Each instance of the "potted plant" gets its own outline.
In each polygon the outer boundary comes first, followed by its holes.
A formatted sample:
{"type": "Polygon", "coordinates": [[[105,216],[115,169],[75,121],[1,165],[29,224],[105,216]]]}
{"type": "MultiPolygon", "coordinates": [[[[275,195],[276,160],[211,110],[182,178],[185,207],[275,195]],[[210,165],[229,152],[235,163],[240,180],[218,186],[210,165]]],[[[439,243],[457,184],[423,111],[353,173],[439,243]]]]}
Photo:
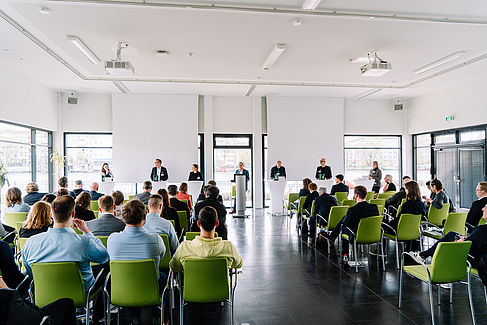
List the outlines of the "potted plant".
{"type": "Polygon", "coordinates": [[[61,177],[61,173],[64,168],[65,167],[68,160],[68,156],[64,156],[57,151],[57,149],[55,149],[53,153],[52,153],[50,157],[50,161],[54,164],[57,170],[57,178],[61,177]]]}

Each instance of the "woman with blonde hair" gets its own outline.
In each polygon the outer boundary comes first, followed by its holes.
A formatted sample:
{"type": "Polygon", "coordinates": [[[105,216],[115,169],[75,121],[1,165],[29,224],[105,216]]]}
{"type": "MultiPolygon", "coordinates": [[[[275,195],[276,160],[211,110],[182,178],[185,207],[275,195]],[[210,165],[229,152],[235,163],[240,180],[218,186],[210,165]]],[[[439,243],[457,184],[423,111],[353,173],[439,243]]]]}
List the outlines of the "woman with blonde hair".
{"type": "Polygon", "coordinates": [[[35,203],[26,220],[23,224],[21,228],[19,233],[19,237],[24,238],[28,238],[32,236],[40,233],[45,232],[52,226],[52,219],[50,213],[50,205],[46,202],[40,201],[35,203]]]}
{"type": "Polygon", "coordinates": [[[188,207],[190,211],[192,210],[191,197],[187,192],[188,188],[188,187],[187,183],[183,182],[182,182],[179,188],[179,190],[177,194],[177,199],[180,200],[187,200],[188,207]]]}

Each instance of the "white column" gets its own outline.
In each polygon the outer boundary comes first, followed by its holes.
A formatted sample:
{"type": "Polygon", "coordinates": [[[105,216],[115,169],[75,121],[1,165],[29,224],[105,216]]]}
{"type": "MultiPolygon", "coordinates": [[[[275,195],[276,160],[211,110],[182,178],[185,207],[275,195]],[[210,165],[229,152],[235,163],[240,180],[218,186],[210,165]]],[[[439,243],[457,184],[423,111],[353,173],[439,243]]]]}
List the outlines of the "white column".
{"type": "Polygon", "coordinates": [[[263,181],[264,177],[262,173],[263,160],[262,151],[262,145],[263,147],[262,138],[262,97],[253,97],[253,165],[253,180],[254,208],[263,208],[264,204],[263,199],[263,181]]]}
{"type": "Polygon", "coordinates": [[[207,181],[214,178],[213,169],[213,96],[204,96],[204,105],[203,109],[204,113],[204,154],[205,176],[205,180],[207,181]]]}

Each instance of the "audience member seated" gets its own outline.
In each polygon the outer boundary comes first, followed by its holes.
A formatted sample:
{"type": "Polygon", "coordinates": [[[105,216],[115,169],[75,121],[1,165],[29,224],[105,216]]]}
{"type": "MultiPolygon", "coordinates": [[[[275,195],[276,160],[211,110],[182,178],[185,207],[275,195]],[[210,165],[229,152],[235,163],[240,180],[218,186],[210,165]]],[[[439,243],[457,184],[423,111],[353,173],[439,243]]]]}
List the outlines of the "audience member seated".
{"type": "MultiPolygon", "coordinates": [[[[207,185],[203,186],[202,190],[197,199],[197,202],[206,198],[206,195],[205,188],[208,188],[208,186],[216,186],[216,182],[213,180],[209,180],[207,185]]],[[[223,203],[223,199],[221,195],[220,196],[219,194],[218,199],[221,203],[223,203]]]]}
{"type": "Polygon", "coordinates": [[[399,191],[395,193],[392,197],[386,199],[385,204],[385,208],[391,216],[395,216],[396,215],[396,211],[404,198],[406,198],[405,185],[407,183],[412,179],[408,176],[404,176],[402,179],[402,186],[399,191]],[[391,209],[388,207],[393,207],[396,209],[391,209]]]}
{"type": "Polygon", "coordinates": [[[336,184],[333,185],[331,189],[330,195],[335,195],[336,192],[344,192],[349,193],[349,187],[343,183],[344,180],[344,176],[341,174],[337,174],[335,178],[336,184]]]}
{"type": "Polygon", "coordinates": [[[148,204],[149,212],[146,216],[146,220],[144,228],[148,233],[157,234],[164,234],[168,235],[169,243],[170,245],[171,255],[174,254],[179,244],[178,238],[176,234],[175,230],[171,222],[161,217],[162,212],[163,208],[163,199],[161,195],[155,194],[150,197],[148,204]]]}
{"type": "Polygon", "coordinates": [[[183,182],[182,182],[177,193],[177,194],[176,198],[179,200],[187,200],[187,204],[190,212],[192,210],[191,197],[187,192],[188,191],[188,187],[187,183],[183,182]]]}
{"type": "Polygon", "coordinates": [[[121,212],[124,200],[124,196],[122,192],[120,191],[114,191],[112,194],[113,200],[114,198],[115,210],[115,216],[120,219],[122,219],[121,214],[121,212]]]}
{"type": "Polygon", "coordinates": [[[198,164],[193,164],[192,166],[192,170],[189,175],[188,180],[189,181],[204,181],[204,179],[202,174],[198,169],[198,164]]]}
{"type": "MultiPolygon", "coordinates": [[[[316,231],[317,213],[321,216],[326,220],[328,220],[329,213],[332,206],[338,206],[338,202],[336,198],[325,191],[327,191],[325,187],[320,187],[318,191],[319,195],[315,200],[314,214],[310,218],[309,224],[310,242],[309,240],[310,245],[314,245],[314,239],[316,235],[316,231]]],[[[322,224],[322,219],[318,220],[318,224],[322,224]]]]}
{"type": "Polygon", "coordinates": [[[90,187],[90,192],[89,192],[92,197],[92,200],[96,201],[97,200],[101,197],[105,195],[103,193],[98,193],[99,186],[100,185],[96,182],[93,182],[90,187]]]}
{"type": "Polygon", "coordinates": [[[52,226],[51,209],[50,205],[46,202],[40,201],[35,203],[30,212],[23,224],[19,232],[19,237],[24,238],[28,238],[34,235],[45,232],[52,226]]]}
{"type": "MultiPolygon", "coordinates": [[[[205,207],[210,206],[214,208],[217,212],[219,222],[218,223],[216,230],[219,236],[225,240],[227,239],[226,216],[227,212],[225,207],[217,198],[219,194],[219,189],[215,186],[210,186],[207,191],[207,195],[206,199],[199,202],[195,205],[195,216],[198,216],[201,210],[205,207]]],[[[197,226],[195,227],[196,223],[193,223],[192,231],[197,231],[197,226]]]]}
{"type": "MultiPolygon", "coordinates": [[[[95,219],[96,217],[94,213],[91,209],[91,196],[88,192],[84,191],[77,195],[77,197],[75,201],[76,203],[75,212],[76,210],[76,218],[81,220],[88,221],[95,219]]],[[[63,197],[65,196],[60,196],[63,197]]]]}
{"type": "Polygon", "coordinates": [[[27,194],[24,197],[23,202],[31,206],[37,202],[40,201],[43,196],[48,193],[43,193],[39,192],[39,189],[37,184],[33,182],[31,182],[27,184],[26,189],[27,194]]]}
{"type": "MultiPolygon", "coordinates": [[[[146,219],[146,207],[144,203],[136,198],[125,203],[122,209],[122,218],[126,225],[125,230],[119,233],[114,233],[110,235],[107,241],[107,248],[111,260],[132,260],[155,259],[156,270],[159,270],[159,264],[160,258],[164,256],[166,250],[162,238],[156,234],[151,234],[145,231],[144,226],[146,219]]],[[[132,324],[140,324],[140,308],[132,311],[132,324]]],[[[160,288],[164,287],[167,277],[163,272],[158,272],[160,288]]]]}
{"type": "MultiPolygon", "coordinates": [[[[367,190],[364,186],[360,185],[355,187],[354,192],[354,198],[357,203],[353,206],[348,208],[347,213],[343,219],[339,222],[333,231],[329,234],[324,233],[323,235],[333,243],[343,228],[343,233],[350,237],[354,235],[346,228],[348,228],[354,233],[356,233],[360,220],[364,218],[375,216],[379,216],[379,212],[376,204],[371,204],[366,201],[367,190]]],[[[342,244],[343,254],[348,254],[349,248],[349,241],[345,239],[342,239],[342,244]]]]}
{"type": "Polygon", "coordinates": [[[158,190],[157,194],[161,196],[162,198],[162,211],[160,215],[163,218],[167,220],[173,220],[174,224],[175,230],[178,236],[178,238],[181,236],[182,230],[180,225],[179,218],[177,211],[175,208],[171,207],[167,190],[166,190],[162,188],[158,190]]]}
{"type": "Polygon", "coordinates": [[[70,195],[68,190],[63,188],[59,189],[56,193],[56,197],[67,195],[70,195]]]}
{"type": "MultiPolygon", "coordinates": [[[[62,262],[72,261],[78,264],[83,279],[86,295],[91,286],[95,283],[94,275],[107,268],[108,255],[107,251],[100,240],[91,233],[83,220],[75,218],[75,200],[70,196],[57,197],[51,206],[54,222],[53,228],[49,228],[47,232],[41,233],[28,239],[24,245],[22,257],[28,274],[32,277],[31,263],[62,262]],[[79,235],[71,228],[72,224],[84,234],[79,235]],[[90,263],[100,263],[91,267],[90,263]]],[[[95,301],[94,308],[94,315],[93,320],[95,324],[103,317],[103,295],[99,294],[95,301]]],[[[95,284],[95,288],[102,287],[104,281],[99,281],[95,284]]]]}
{"type": "Polygon", "coordinates": [[[47,194],[45,195],[41,198],[42,203],[43,202],[47,202],[46,203],[50,204],[55,200],[56,196],[57,195],[51,194],[47,194]]]}
{"type": "Polygon", "coordinates": [[[99,211],[99,215],[96,219],[89,221],[86,223],[89,230],[96,236],[108,236],[113,233],[123,231],[125,227],[125,223],[119,219],[115,217],[114,213],[115,209],[115,205],[112,196],[108,195],[104,195],[98,199],[99,211]]]}
{"type": "MultiPolygon", "coordinates": [[[[431,181],[427,181],[426,184],[427,187],[430,192],[430,194],[429,198],[433,200],[435,197],[436,193],[433,192],[431,185],[431,181]]],[[[427,197],[423,198],[426,199],[426,198],[427,197]]]]}
{"type": "Polygon", "coordinates": [[[302,182],[303,189],[302,187],[299,192],[299,199],[302,196],[308,196],[306,195],[310,194],[308,186],[312,183],[311,179],[307,178],[304,178],[302,182]]]}
{"type": "Polygon", "coordinates": [[[191,215],[189,209],[188,205],[184,202],[181,201],[177,199],[177,186],[175,185],[169,185],[167,189],[167,191],[169,196],[170,206],[174,208],[178,211],[184,211],[188,214],[187,215],[189,221],[191,215]]]}
{"type": "Polygon", "coordinates": [[[183,241],[176,251],[170,262],[170,268],[175,272],[181,272],[183,269],[184,260],[191,258],[201,258],[224,257],[227,259],[227,264],[229,268],[241,268],[243,263],[242,259],[233,245],[230,241],[225,240],[221,237],[215,237],[215,229],[218,233],[219,217],[217,217],[217,212],[212,206],[207,206],[199,210],[197,225],[200,230],[200,235],[191,241],[183,241]]]}
{"type": "Polygon", "coordinates": [[[7,190],[6,197],[6,207],[5,212],[9,213],[14,212],[29,212],[30,208],[28,204],[22,202],[22,194],[19,188],[15,187],[12,187],[7,190]]]}
{"type": "MultiPolygon", "coordinates": [[[[68,194],[66,195],[71,195],[74,199],[76,195],[75,196],[74,192],[68,190],[68,180],[66,176],[63,176],[58,179],[58,187],[59,185],[58,191],[62,189],[68,191],[68,194]]],[[[56,192],[52,193],[55,194],[56,194],[56,192]]]]}
{"type": "Polygon", "coordinates": [[[306,211],[311,212],[312,203],[319,195],[319,193],[317,191],[318,188],[316,183],[310,183],[308,186],[308,187],[310,194],[307,195],[303,205],[303,210],[308,210],[306,211]]]}
{"type": "Polygon", "coordinates": [[[394,183],[392,183],[392,175],[388,174],[386,176],[385,174],[384,180],[385,184],[383,188],[383,192],[394,191],[396,191],[396,187],[394,183]]]}
{"type": "Polygon", "coordinates": [[[478,200],[474,201],[468,213],[466,221],[466,225],[470,234],[473,231],[474,227],[478,225],[482,216],[482,211],[483,207],[487,204],[487,182],[479,182],[476,188],[476,195],[478,200]]]}
{"type": "MultiPolygon", "coordinates": [[[[0,270],[1,274],[0,279],[2,278],[7,287],[12,288],[16,288],[23,281],[25,276],[21,273],[14,259],[13,251],[8,242],[0,240],[0,270]]],[[[2,315],[0,312],[0,317],[2,315]]]]}
{"type": "Polygon", "coordinates": [[[146,205],[148,204],[148,201],[151,195],[152,187],[152,182],[150,181],[145,181],[143,184],[143,190],[145,190],[141,193],[136,194],[133,199],[137,199],[141,201],[146,205]]]}
{"type": "Polygon", "coordinates": [[[427,198],[426,203],[429,207],[431,205],[437,209],[441,209],[443,206],[443,204],[449,203],[449,199],[448,196],[444,190],[444,189],[443,185],[441,181],[437,179],[433,179],[430,183],[432,190],[435,194],[434,199],[428,199],[427,198]]]}
{"type": "Polygon", "coordinates": [[[81,193],[85,191],[83,188],[83,184],[81,180],[76,180],[75,183],[75,189],[71,192],[73,193],[75,198],[81,193]]]}

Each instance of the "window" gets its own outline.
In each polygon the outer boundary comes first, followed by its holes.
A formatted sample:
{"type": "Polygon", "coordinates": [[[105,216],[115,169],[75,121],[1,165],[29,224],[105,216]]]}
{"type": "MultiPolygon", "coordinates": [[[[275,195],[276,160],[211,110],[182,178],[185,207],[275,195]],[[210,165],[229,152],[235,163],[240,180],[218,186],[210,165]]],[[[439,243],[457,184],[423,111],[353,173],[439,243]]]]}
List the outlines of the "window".
{"type": "Polygon", "coordinates": [[[478,131],[473,131],[461,132],[460,135],[460,142],[476,141],[485,139],[485,130],[476,130],[478,131]]]}
{"type": "Polygon", "coordinates": [[[435,138],[435,144],[454,143],[456,142],[456,137],[454,133],[450,133],[452,134],[448,134],[436,135],[435,138]]]}
{"type": "MultiPolygon", "coordinates": [[[[199,135],[198,133],[198,159],[199,171],[202,173],[203,177],[205,176],[204,167],[204,162],[205,164],[204,157],[204,134],[200,133],[199,135]]],[[[207,180],[206,179],[206,178],[203,179],[207,180]]]]}
{"type": "MultiPolygon", "coordinates": [[[[25,196],[25,188],[28,182],[37,182],[40,192],[47,192],[52,190],[52,164],[50,161],[50,156],[52,152],[52,132],[6,122],[0,122],[0,160],[4,165],[8,173],[9,187],[18,187],[25,196]]],[[[6,192],[7,184],[4,188],[6,192]]],[[[4,194],[1,199],[4,200],[4,194]]]]}
{"type": "MultiPolygon", "coordinates": [[[[69,182],[69,187],[73,188],[75,180],[81,180],[85,183],[83,187],[87,188],[87,184],[96,181],[100,181],[100,173],[103,163],[108,163],[111,167],[112,159],[112,134],[108,133],[64,133],[64,150],[65,154],[68,158],[68,162],[65,170],[65,174],[68,178],[69,182]]],[[[116,170],[113,175],[116,181],[116,170]]]]}
{"type": "Polygon", "coordinates": [[[432,179],[431,170],[431,146],[432,138],[430,133],[426,134],[417,135],[413,136],[413,145],[414,173],[413,177],[419,184],[421,188],[422,193],[427,193],[426,182],[432,179]]]}
{"type": "Polygon", "coordinates": [[[401,171],[401,136],[347,136],[344,137],[345,169],[345,177],[350,181],[356,183],[368,178],[369,171],[372,167],[372,161],[379,161],[379,167],[382,171],[383,178],[387,174],[391,174],[396,185],[400,185],[401,171]]]}

